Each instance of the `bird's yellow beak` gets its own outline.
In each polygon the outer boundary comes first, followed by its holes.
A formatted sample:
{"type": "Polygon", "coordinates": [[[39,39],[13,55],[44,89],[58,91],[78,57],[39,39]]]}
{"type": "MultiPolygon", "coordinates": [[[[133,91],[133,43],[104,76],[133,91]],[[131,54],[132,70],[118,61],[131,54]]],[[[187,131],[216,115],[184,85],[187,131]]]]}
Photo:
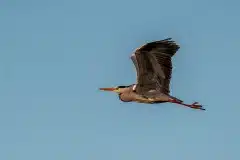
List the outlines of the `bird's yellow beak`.
{"type": "Polygon", "coordinates": [[[110,88],[98,88],[103,91],[107,91],[118,92],[119,89],[114,87],[110,88]]]}

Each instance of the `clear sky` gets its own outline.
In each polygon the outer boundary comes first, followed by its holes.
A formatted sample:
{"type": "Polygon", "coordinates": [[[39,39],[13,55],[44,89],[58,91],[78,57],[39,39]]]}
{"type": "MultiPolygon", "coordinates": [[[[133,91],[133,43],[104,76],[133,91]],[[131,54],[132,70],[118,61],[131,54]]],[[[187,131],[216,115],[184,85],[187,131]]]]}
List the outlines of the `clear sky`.
{"type": "Polygon", "coordinates": [[[25,0],[18,1],[10,0],[2,0],[0,4],[0,108],[0,160],[7,160],[147,160],[240,160],[239,150],[240,146],[240,110],[239,83],[240,33],[239,8],[240,2],[236,0],[197,0],[171,0],[167,1],[155,0],[125,0],[119,1],[103,0],[99,1],[75,0],[43,0],[39,1],[25,0]],[[193,110],[172,104],[164,104],[152,105],[120,102],[114,93],[99,92],[98,88],[135,83],[135,69],[129,57],[135,48],[149,41],[163,39],[171,36],[182,47],[173,59],[174,67],[171,88],[171,94],[189,103],[197,101],[205,105],[206,112],[193,110]]]}

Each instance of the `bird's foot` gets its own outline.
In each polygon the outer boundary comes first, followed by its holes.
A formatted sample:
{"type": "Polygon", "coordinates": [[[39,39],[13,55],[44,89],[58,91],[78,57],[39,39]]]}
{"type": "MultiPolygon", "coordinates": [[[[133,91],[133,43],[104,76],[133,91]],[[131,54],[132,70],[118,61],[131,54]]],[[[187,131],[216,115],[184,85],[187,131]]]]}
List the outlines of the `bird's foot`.
{"type": "Polygon", "coordinates": [[[204,107],[197,102],[192,103],[194,104],[188,105],[186,106],[190,106],[188,107],[195,109],[205,110],[205,108],[202,108],[204,107]]]}
{"type": "Polygon", "coordinates": [[[202,105],[201,105],[197,102],[195,102],[191,104],[186,104],[180,101],[174,100],[176,99],[171,99],[170,102],[172,103],[176,103],[190,108],[194,109],[205,110],[202,105]]]}

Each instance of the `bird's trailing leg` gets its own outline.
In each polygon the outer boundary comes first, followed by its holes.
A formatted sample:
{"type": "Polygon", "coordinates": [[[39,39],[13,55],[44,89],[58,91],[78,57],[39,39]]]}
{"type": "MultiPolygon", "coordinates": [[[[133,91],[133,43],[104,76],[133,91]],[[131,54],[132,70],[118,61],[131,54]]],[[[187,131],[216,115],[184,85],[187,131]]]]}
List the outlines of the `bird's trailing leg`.
{"type": "Polygon", "coordinates": [[[194,102],[193,104],[187,104],[183,103],[183,101],[177,99],[173,99],[171,98],[170,97],[169,102],[179,104],[190,108],[195,109],[205,110],[202,105],[198,104],[198,102],[194,102]]]}

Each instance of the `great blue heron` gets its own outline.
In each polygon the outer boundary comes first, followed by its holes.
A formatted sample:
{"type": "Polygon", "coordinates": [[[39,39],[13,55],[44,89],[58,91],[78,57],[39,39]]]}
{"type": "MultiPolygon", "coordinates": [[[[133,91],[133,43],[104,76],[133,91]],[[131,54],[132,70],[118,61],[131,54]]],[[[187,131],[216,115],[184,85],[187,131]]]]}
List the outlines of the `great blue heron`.
{"type": "Polygon", "coordinates": [[[191,108],[196,109],[205,110],[197,101],[192,104],[186,104],[181,100],[175,97],[171,96],[169,88],[172,72],[172,63],[171,59],[175,54],[178,50],[181,47],[171,40],[171,38],[168,38],[163,40],[155,41],[147,43],[139,48],[138,47],[132,55],[131,54],[131,59],[136,69],[137,75],[137,82],[138,83],[126,86],[121,86],[109,88],[100,88],[100,90],[108,91],[112,91],[118,93],[120,100],[124,102],[129,102],[150,103],[152,104],[157,103],[163,103],[167,102],[180,104],[191,108]]]}

